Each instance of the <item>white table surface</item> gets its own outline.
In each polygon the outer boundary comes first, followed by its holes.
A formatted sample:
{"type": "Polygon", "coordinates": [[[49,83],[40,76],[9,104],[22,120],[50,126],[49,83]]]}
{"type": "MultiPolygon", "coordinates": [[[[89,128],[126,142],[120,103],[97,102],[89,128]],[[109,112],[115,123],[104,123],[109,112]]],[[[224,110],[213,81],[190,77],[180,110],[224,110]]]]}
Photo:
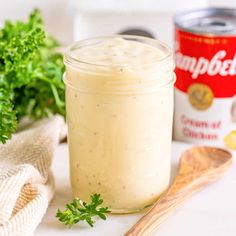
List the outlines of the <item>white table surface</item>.
{"type": "MultiPolygon", "coordinates": [[[[187,200],[179,209],[162,224],[156,232],[154,236],[172,236],[176,235],[187,236],[236,236],[236,161],[234,160],[233,166],[221,179],[207,187],[187,200]]],[[[141,213],[137,214],[123,215],[110,215],[106,221],[98,220],[94,228],[91,228],[84,224],[80,224],[73,228],[69,229],[63,225],[56,219],[55,214],[58,207],[64,209],[65,204],[73,199],[70,188],[68,166],[68,158],[67,145],[63,144],[58,147],[52,166],[56,182],[56,194],[41,224],[36,231],[35,236],[76,236],[80,235],[85,236],[122,236],[142,215],[141,213]]],[[[172,153],[172,169],[173,177],[176,173],[180,155],[189,145],[181,143],[173,143],[172,153]]]]}

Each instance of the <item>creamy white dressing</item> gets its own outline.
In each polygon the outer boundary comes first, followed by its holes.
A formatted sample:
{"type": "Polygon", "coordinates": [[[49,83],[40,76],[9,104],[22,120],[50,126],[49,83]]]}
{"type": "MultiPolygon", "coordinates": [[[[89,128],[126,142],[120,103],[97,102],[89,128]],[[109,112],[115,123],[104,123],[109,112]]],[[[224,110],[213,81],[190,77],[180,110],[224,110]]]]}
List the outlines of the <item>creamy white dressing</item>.
{"type": "Polygon", "coordinates": [[[108,39],[102,42],[87,46],[79,48],[74,52],[74,56],[82,61],[96,64],[110,66],[110,68],[120,65],[125,66],[141,66],[145,64],[156,62],[165,57],[165,55],[162,51],[157,49],[152,46],[139,42],[125,40],[119,37],[116,38],[108,39]]]}
{"type": "Polygon", "coordinates": [[[153,203],[168,186],[170,174],[170,153],[173,107],[173,95],[172,70],[167,72],[166,68],[172,68],[171,59],[160,67],[161,60],[166,56],[164,52],[154,46],[117,37],[94,44],[79,48],[73,52],[73,57],[89,64],[82,68],[67,65],[66,74],[66,90],[67,118],[69,131],[68,135],[70,156],[70,169],[73,192],[75,196],[87,201],[92,193],[100,193],[105,205],[109,206],[114,212],[127,212],[137,210],[153,203]],[[165,86],[160,87],[165,81],[165,86]],[[152,67],[145,67],[152,64],[152,67]],[[96,66],[91,64],[101,65],[96,66]]]}

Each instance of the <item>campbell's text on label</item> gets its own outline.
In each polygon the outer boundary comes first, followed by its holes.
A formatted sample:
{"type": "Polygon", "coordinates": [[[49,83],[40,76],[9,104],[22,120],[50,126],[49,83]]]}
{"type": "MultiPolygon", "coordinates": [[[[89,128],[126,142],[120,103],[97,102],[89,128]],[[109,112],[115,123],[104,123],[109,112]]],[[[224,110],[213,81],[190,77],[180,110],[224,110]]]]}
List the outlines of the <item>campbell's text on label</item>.
{"type": "Polygon", "coordinates": [[[236,74],[236,52],[235,54],[233,58],[234,59],[225,59],[228,53],[224,50],[220,50],[213,55],[212,58],[208,59],[202,56],[198,58],[189,56],[190,55],[185,55],[178,51],[177,51],[175,55],[176,61],[176,67],[180,70],[182,70],[190,73],[192,78],[196,79],[201,75],[216,76],[214,75],[227,76],[235,76],[236,74]]]}

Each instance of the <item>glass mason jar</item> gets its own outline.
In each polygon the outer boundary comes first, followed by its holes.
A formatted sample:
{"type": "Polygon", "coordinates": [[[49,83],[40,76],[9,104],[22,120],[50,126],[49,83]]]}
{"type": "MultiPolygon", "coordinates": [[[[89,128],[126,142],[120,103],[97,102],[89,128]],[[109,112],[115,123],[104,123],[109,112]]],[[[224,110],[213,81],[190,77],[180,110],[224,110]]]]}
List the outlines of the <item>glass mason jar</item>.
{"type": "Polygon", "coordinates": [[[109,207],[113,213],[122,213],[138,211],[152,204],[168,186],[170,177],[170,169],[173,109],[173,85],[175,81],[173,55],[171,49],[157,40],[136,36],[113,36],[89,39],[75,43],[66,51],[64,59],[66,70],[64,80],[66,87],[66,103],[68,130],[68,142],[69,146],[71,183],[74,196],[86,201],[90,201],[90,194],[99,193],[104,201],[104,205],[109,207]]]}

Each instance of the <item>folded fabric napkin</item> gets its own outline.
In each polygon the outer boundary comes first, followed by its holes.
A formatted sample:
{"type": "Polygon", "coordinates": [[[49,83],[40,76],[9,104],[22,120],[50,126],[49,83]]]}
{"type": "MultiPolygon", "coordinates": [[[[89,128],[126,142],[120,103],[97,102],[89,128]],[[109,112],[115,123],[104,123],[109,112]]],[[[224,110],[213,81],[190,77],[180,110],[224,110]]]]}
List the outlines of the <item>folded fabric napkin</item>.
{"type": "Polygon", "coordinates": [[[58,115],[50,118],[44,119],[35,123],[27,129],[16,134],[13,137],[7,144],[1,144],[0,147],[0,236],[27,236],[32,235],[35,229],[40,222],[47,209],[48,205],[54,194],[54,187],[52,175],[50,169],[51,161],[59,140],[64,138],[66,134],[64,119],[58,115]]]}

